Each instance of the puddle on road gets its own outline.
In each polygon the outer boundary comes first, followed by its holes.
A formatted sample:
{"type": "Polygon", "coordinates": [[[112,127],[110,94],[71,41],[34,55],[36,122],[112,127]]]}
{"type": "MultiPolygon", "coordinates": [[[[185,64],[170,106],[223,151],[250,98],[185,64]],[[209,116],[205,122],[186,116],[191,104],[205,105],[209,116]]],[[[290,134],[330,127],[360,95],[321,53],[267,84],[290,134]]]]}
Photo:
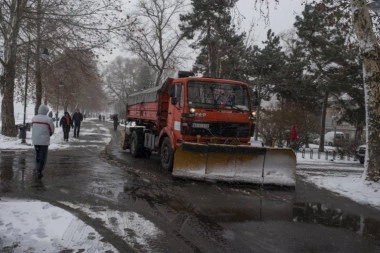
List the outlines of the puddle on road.
{"type": "MultiPolygon", "coordinates": [[[[175,192],[167,192],[163,189],[169,190],[170,187],[153,183],[142,178],[131,176],[125,183],[123,189],[112,189],[112,184],[103,189],[114,190],[115,194],[110,194],[114,197],[120,192],[133,199],[145,201],[152,206],[156,205],[160,205],[175,211],[175,212],[204,218],[217,222],[237,222],[260,221],[286,221],[290,222],[322,225],[327,227],[340,228],[373,238],[380,238],[380,221],[375,219],[353,214],[341,209],[335,209],[324,203],[298,203],[289,198],[285,201],[282,199],[267,199],[260,195],[252,196],[245,196],[238,200],[226,206],[224,201],[216,202],[215,197],[221,196],[218,192],[211,197],[207,193],[204,197],[194,191],[194,198],[191,202],[177,198],[175,192]]],[[[33,154],[20,154],[16,152],[2,152],[0,156],[0,194],[7,193],[17,190],[22,190],[33,189],[36,191],[45,191],[50,190],[41,182],[32,182],[33,173],[33,169],[27,167],[33,165],[33,154]]],[[[60,171],[58,176],[64,174],[74,174],[75,170],[71,170],[66,157],[59,161],[63,169],[60,171]]],[[[83,162],[86,163],[85,159],[78,157],[70,157],[77,163],[83,162]]],[[[92,186],[97,189],[105,186],[95,182],[92,186]]],[[[108,196],[109,192],[95,192],[99,194],[108,196]]],[[[188,190],[192,188],[183,187],[182,190],[188,190]]],[[[176,191],[174,187],[171,191],[176,191]]]]}
{"type": "Polygon", "coordinates": [[[380,221],[375,219],[348,213],[341,209],[331,208],[327,204],[319,203],[301,203],[289,201],[263,199],[262,197],[254,196],[249,200],[249,204],[243,200],[226,205],[206,196],[201,200],[196,197],[192,200],[192,204],[187,201],[160,194],[156,191],[152,185],[146,185],[142,182],[135,184],[130,184],[124,187],[124,192],[129,195],[134,199],[144,200],[152,205],[162,205],[178,213],[197,216],[203,220],[207,219],[214,222],[233,223],[243,223],[253,221],[284,221],[298,223],[315,224],[333,228],[339,228],[372,238],[380,238],[380,221]]]}
{"type": "Polygon", "coordinates": [[[324,204],[318,203],[295,203],[292,212],[294,222],[299,222],[311,224],[318,224],[330,227],[343,228],[361,235],[365,235],[369,236],[373,238],[380,238],[380,221],[370,218],[366,218],[362,216],[355,215],[346,213],[340,209],[333,209],[324,204]]]}

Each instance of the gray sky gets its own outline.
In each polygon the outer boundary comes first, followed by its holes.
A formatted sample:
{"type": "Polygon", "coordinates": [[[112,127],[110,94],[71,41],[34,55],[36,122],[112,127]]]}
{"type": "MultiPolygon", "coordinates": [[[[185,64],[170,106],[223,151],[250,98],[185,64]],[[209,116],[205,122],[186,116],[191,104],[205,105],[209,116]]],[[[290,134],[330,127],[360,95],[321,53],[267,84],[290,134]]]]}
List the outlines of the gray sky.
{"type": "MultiPolygon", "coordinates": [[[[266,32],[270,27],[275,33],[275,35],[278,35],[282,32],[288,30],[292,27],[295,20],[296,14],[300,14],[303,9],[304,5],[301,5],[302,0],[280,0],[280,3],[277,5],[274,4],[274,0],[267,0],[271,3],[269,9],[269,24],[265,24],[264,18],[261,17],[259,10],[255,10],[254,4],[256,0],[238,0],[237,6],[239,13],[243,15],[245,18],[242,24],[242,28],[248,33],[250,29],[250,24],[254,23],[254,28],[253,32],[251,36],[254,40],[254,44],[259,44],[266,39],[266,32]]],[[[124,51],[115,50],[113,54],[104,56],[101,58],[108,61],[112,61],[116,56],[120,55],[127,56],[128,54],[124,51]]],[[[189,66],[190,68],[193,62],[189,62],[189,66]]],[[[265,6],[262,11],[267,11],[265,6]]],[[[256,9],[257,9],[261,6],[259,4],[256,9]]],[[[135,2],[136,0],[131,1],[135,2]]]]}
{"type": "MultiPolygon", "coordinates": [[[[274,4],[274,0],[269,0],[271,3],[268,11],[265,6],[261,8],[265,12],[269,11],[269,24],[265,24],[264,19],[260,15],[259,10],[255,10],[255,5],[254,7],[255,0],[239,0],[237,6],[241,14],[246,17],[244,24],[245,30],[249,30],[250,25],[253,21],[254,25],[254,36],[255,44],[259,44],[262,41],[266,39],[266,33],[268,29],[272,29],[275,33],[275,35],[279,35],[280,33],[285,31],[291,29],[295,20],[295,15],[300,15],[304,7],[301,0],[280,0],[280,3],[278,5],[274,4]]],[[[257,9],[259,9],[260,5],[257,5],[257,9]]]]}

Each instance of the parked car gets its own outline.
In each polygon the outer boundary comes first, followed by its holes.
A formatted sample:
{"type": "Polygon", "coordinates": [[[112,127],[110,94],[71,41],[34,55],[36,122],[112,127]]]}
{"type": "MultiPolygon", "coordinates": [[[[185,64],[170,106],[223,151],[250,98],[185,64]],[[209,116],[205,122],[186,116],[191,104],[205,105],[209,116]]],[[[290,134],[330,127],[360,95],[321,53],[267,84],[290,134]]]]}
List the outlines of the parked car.
{"type": "Polygon", "coordinates": [[[364,164],[366,149],[366,145],[362,145],[360,146],[356,149],[356,151],[355,155],[356,159],[358,159],[362,165],[363,164],[364,164]]]}
{"type": "MultiPolygon", "coordinates": [[[[348,140],[343,132],[327,132],[324,137],[324,145],[327,146],[334,146],[334,142],[336,146],[341,146],[348,140]],[[335,139],[334,137],[335,135],[335,139]]],[[[319,145],[320,141],[320,138],[317,138],[313,140],[312,143],[315,144],[319,145]]]]}

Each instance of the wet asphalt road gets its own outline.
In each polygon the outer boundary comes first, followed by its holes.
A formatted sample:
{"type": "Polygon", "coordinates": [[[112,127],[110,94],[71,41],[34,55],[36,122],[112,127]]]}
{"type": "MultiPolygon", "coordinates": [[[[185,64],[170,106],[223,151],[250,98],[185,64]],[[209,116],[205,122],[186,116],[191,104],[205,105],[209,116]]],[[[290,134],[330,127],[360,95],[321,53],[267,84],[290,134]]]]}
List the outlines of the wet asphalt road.
{"type": "Polygon", "coordinates": [[[42,200],[62,208],[72,213],[91,226],[120,252],[146,252],[145,248],[130,245],[121,237],[108,229],[101,220],[95,219],[63,203],[86,204],[94,207],[105,206],[113,210],[133,212],[140,214],[153,223],[163,232],[158,238],[149,241],[149,252],[380,252],[380,211],[369,207],[363,206],[324,190],[318,189],[298,178],[296,189],[261,189],[255,186],[188,181],[175,179],[160,168],[158,155],[153,153],[150,159],[133,159],[127,151],[121,151],[119,143],[119,132],[111,130],[112,123],[86,120],[82,127],[92,129],[93,134],[81,136],[81,140],[87,140],[88,148],[70,141],[70,149],[50,151],[46,170],[42,181],[35,180],[33,169],[33,151],[0,151],[0,196],[42,200]],[[102,127],[103,125],[110,129],[112,136],[111,143],[105,147],[100,139],[108,133],[102,127]]]}

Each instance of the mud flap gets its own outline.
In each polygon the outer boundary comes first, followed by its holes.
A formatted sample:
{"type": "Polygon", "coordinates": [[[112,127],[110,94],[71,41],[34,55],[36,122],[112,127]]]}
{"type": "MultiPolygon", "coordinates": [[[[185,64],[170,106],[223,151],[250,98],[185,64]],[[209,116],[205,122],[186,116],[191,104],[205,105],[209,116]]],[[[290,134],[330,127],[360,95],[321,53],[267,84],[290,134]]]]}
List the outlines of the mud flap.
{"type": "Polygon", "coordinates": [[[270,149],[261,147],[239,146],[212,144],[206,145],[202,144],[184,143],[176,149],[174,157],[173,172],[173,176],[178,177],[189,178],[201,180],[211,180],[237,182],[260,184],[271,184],[291,186],[295,185],[295,156],[290,149],[283,152],[283,149],[270,149]]]}
{"type": "Polygon", "coordinates": [[[130,140],[128,139],[130,139],[129,135],[130,137],[130,132],[128,128],[127,129],[123,129],[120,131],[121,137],[121,147],[124,151],[125,150],[130,148],[130,140]]]}

